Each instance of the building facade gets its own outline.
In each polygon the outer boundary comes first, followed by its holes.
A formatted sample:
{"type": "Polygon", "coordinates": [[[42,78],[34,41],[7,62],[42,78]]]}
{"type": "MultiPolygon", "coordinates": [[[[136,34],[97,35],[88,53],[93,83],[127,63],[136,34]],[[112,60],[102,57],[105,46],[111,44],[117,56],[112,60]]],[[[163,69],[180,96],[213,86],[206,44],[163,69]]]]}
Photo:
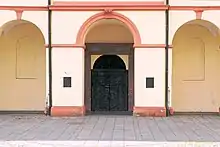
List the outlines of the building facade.
{"type": "Polygon", "coordinates": [[[165,116],[174,112],[200,112],[218,113],[220,105],[220,38],[219,34],[220,18],[220,1],[200,0],[141,0],[137,1],[125,0],[114,0],[110,1],[102,0],[95,1],[89,0],[8,0],[0,2],[0,68],[1,72],[0,81],[0,111],[8,112],[21,111],[41,111],[54,116],[79,116],[96,112],[130,112],[138,116],[165,116]]]}

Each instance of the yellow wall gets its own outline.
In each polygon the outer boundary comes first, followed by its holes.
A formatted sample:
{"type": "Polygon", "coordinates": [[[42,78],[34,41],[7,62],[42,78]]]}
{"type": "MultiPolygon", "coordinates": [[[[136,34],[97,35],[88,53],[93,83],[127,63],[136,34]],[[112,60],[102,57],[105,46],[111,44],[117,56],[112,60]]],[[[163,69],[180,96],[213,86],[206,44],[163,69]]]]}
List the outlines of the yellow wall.
{"type": "Polygon", "coordinates": [[[192,24],[187,24],[179,29],[174,39],[173,45],[174,45],[173,51],[172,64],[173,69],[172,70],[172,105],[175,111],[200,112],[217,112],[220,105],[220,67],[220,49],[219,51],[220,40],[219,36],[214,36],[214,34],[204,26],[200,25],[192,24]]]}
{"type": "Polygon", "coordinates": [[[45,104],[46,82],[46,53],[44,45],[44,41],[43,37],[38,28],[33,25],[29,23],[23,23],[19,24],[16,22],[12,22],[18,25],[11,25],[11,29],[7,29],[7,24],[0,38],[0,68],[1,72],[0,81],[0,110],[44,110],[45,104]]]}
{"type": "Polygon", "coordinates": [[[91,69],[93,69],[93,66],[95,62],[101,55],[91,55],[91,69]]]}
{"type": "Polygon", "coordinates": [[[86,37],[86,42],[89,43],[133,43],[133,37],[128,28],[124,24],[119,21],[115,20],[103,20],[99,21],[90,28],[89,29],[89,30],[86,37]]]}

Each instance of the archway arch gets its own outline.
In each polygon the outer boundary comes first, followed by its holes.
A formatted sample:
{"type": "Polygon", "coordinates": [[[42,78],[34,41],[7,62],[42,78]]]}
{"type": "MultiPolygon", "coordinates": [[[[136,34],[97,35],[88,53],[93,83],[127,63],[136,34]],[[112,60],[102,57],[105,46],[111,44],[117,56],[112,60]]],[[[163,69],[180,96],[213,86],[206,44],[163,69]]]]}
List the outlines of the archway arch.
{"type": "Polygon", "coordinates": [[[124,62],[119,56],[115,55],[103,55],[99,57],[95,62],[93,66],[93,69],[122,69],[126,70],[126,66],[124,62]]]}
{"type": "Polygon", "coordinates": [[[217,36],[216,37],[220,35],[220,32],[218,27],[213,23],[207,20],[195,19],[196,20],[191,20],[185,23],[179,27],[175,33],[173,38],[172,43],[174,46],[177,37],[180,33],[179,32],[185,28],[187,26],[191,25],[195,25],[203,27],[210,31],[210,32],[213,36],[217,36]]]}
{"type": "Polygon", "coordinates": [[[45,40],[43,35],[40,29],[36,25],[31,22],[24,20],[13,20],[4,24],[0,29],[0,54],[1,64],[0,68],[1,72],[0,83],[0,98],[1,96],[0,110],[5,111],[44,111],[45,104],[46,84],[46,59],[45,40]]]}
{"type": "Polygon", "coordinates": [[[211,22],[204,20],[193,20],[184,24],[179,28],[175,34],[173,41],[172,60],[172,98],[171,100],[174,111],[181,112],[217,112],[220,104],[219,96],[220,96],[219,88],[220,86],[220,77],[219,79],[220,70],[219,66],[220,62],[220,57],[219,50],[220,40],[219,29],[216,25],[211,22]]]}
{"type": "Polygon", "coordinates": [[[45,44],[45,39],[43,34],[38,26],[31,22],[27,20],[23,20],[24,19],[20,20],[12,20],[8,22],[7,22],[0,27],[0,38],[1,36],[6,34],[14,28],[22,25],[26,25],[30,26],[36,31],[38,36],[40,36],[40,38],[45,44]]]}
{"type": "Polygon", "coordinates": [[[95,112],[106,112],[121,111],[128,111],[128,101],[127,90],[128,92],[127,85],[127,73],[126,66],[124,62],[119,56],[115,55],[101,55],[95,62],[93,66],[92,73],[92,97],[91,110],[95,112]]]}
{"type": "Polygon", "coordinates": [[[138,30],[134,23],[128,18],[121,14],[114,12],[105,13],[107,12],[102,12],[97,14],[96,14],[91,17],[86,21],[84,23],[81,27],[77,35],[76,44],[84,45],[85,43],[85,39],[87,35],[88,32],[93,24],[98,21],[103,20],[109,19],[113,19],[117,20],[121,22],[129,29],[132,34],[135,46],[141,44],[141,38],[138,30]]]}
{"type": "MultiPolygon", "coordinates": [[[[126,111],[129,113],[133,111],[134,101],[134,54],[133,45],[141,43],[140,36],[137,29],[133,23],[129,19],[124,16],[120,14],[115,12],[111,12],[107,13],[103,12],[104,13],[99,13],[93,16],[86,21],[81,28],[78,34],[77,40],[77,44],[86,45],[85,56],[85,95],[84,102],[87,112],[94,111],[93,106],[92,98],[96,96],[93,95],[95,90],[94,85],[104,86],[100,81],[105,80],[104,84],[108,87],[115,84],[109,83],[111,78],[111,82],[116,82],[117,88],[115,87],[114,95],[122,98],[120,102],[119,101],[115,101],[118,107],[113,111],[126,111]],[[93,64],[99,56],[103,57],[118,58],[114,60],[120,59],[120,61],[124,61],[125,69],[93,69],[93,64]],[[108,75],[108,79],[105,75],[108,75]]],[[[103,94],[103,90],[100,90],[97,95],[103,94]]],[[[103,97],[112,95],[108,93],[104,93],[105,96],[101,96],[103,97]]],[[[119,68],[121,62],[116,62],[116,63],[119,68]]],[[[111,111],[113,109],[108,109],[108,111],[111,111]]],[[[110,66],[106,64],[105,66],[110,66]]],[[[114,89],[113,87],[109,89],[114,89]]]]}

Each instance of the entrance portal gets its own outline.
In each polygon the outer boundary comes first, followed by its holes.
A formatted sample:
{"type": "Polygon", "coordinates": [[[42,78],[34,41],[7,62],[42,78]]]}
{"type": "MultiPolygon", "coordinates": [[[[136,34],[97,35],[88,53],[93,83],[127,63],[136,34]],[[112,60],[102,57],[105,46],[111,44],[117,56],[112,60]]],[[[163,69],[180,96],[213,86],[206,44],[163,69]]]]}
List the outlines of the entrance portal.
{"type": "Polygon", "coordinates": [[[84,102],[87,115],[91,112],[108,114],[130,114],[133,112],[134,100],[134,51],[133,47],[134,43],[134,40],[132,32],[126,24],[121,21],[117,19],[111,18],[113,19],[101,19],[96,21],[91,25],[87,29],[86,33],[84,37],[85,47],[86,45],[85,54],[85,93],[84,102]]]}
{"type": "Polygon", "coordinates": [[[94,64],[92,72],[92,103],[91,107],[92,111],[127,111],[128,109],[128,73],[126,69],[126,65],[120,57],[116,55],[104,55],[100,57],[99,57],[94,64]]]}

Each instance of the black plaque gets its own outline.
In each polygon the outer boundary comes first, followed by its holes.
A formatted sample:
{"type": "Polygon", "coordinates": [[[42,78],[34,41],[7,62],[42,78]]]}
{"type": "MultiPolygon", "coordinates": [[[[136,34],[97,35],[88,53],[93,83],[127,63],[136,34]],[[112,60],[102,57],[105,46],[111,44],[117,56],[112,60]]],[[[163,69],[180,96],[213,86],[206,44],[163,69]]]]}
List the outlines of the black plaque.
{"type": "Polygon", "coordinates": [[[154,78],[152,77],[147,77],[146,80],[146,88],[154,88],[154,78]]]}
{"type": "Polygon", "coordinates": [[[71,85],[71,77],[63,77],[63,87],[71,87],[72,83],[71,85]]]}

